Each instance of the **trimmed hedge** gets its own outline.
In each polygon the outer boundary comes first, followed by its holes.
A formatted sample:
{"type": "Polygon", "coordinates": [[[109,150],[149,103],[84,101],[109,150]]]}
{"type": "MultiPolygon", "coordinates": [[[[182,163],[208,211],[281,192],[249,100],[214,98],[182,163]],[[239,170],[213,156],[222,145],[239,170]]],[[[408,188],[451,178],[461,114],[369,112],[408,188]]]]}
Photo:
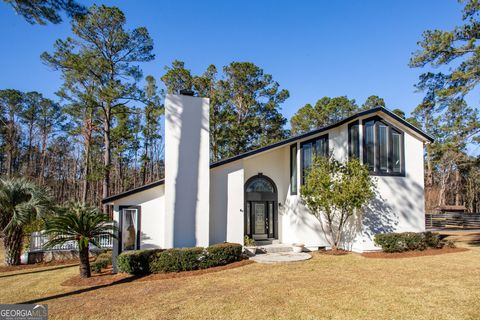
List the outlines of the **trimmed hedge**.
{"type": "Polygon", "coordinates": [[[204,248],[198,247],[192,248],[169,249],[154,255],[150,258],[149,267],[151,273],[168,272],[173,272],[186,271],[198,269],[202,260],[204,256],[204,248]]]}
{"type": "Polygon", "coordinates": [[[242,256],[242,245],[234,243],[224,243],[212,245],[206,248],[201,247],[160,250],[147,250],[131,251],[123,253],[118,257],[118,267],[119,271],[133,274],[159,273],[164,272],[177,272],[201,269],[224,265],[241,260],[242,256]]]}
{"type": "Polygon", "coordinates": [[[375,235],[374,241],[376,245],[380,246],[384,252],[400,252],[418,250],[424,250],[427,248],[441,248],[447,243],[441,240],[438,233],[428,232],[421,232],[417,233],[413,232],[395,233],[389,233],[379,234],[375,235]]]}
{"type": "Polygon", "coordinates": [[[205,268],[224,265],[235,262],[241,260],[243,247],[239,244],[233,243],[221,243],[212,245],[207,248],[207,254],[205,258],[202,262],[202,267],[205,268]]]}
{"type": "Polygon", "coordinates": [[[151,250],[140,250],[122,252],[118,257],[117,260],[118,271],[122,272],[137,275],[142,275],[150,273],[149,266],[150,257],[155,254],[161,251],[161,249],[155,249],[151,250]]]}

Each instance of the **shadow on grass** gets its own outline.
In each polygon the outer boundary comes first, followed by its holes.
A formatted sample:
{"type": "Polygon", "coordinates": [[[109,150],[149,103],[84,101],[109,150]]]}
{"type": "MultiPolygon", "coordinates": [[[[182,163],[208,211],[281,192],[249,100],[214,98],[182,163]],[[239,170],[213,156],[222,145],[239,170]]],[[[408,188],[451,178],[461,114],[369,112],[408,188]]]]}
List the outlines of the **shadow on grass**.
{"type": "Polygon", "coordinates": [[[133,276],[131,277],[122,279],[106,284],[90,287],[77,290],[63,293],[54,295],[26,301],[18,302],[18,304],[34,304],[42,302],[49,300],[62,298],[66,297],[80,294],[112,286],[120,284],[128,283],[136,280],[144,276],[133,276]]]}
{"type": "MultiPolygon", "coordinates": [[[[12,274],[4,275],[0,275],[0,279],[2,278],[6,278],[10,277],[17,276],[32,274],[45,272],[58,270],[72,267],[79,266],[78,264],[71,264],[69,265],[65,265],[51,268],[47,269],[38,270],[23,272],[16,273],[12,274]]],[[[4,271],[7,272],[14,272],[18,270],[12,270],[10,271],[4,271]]],[[[29,269],[24,269],[27,270],[29,269]]]]}

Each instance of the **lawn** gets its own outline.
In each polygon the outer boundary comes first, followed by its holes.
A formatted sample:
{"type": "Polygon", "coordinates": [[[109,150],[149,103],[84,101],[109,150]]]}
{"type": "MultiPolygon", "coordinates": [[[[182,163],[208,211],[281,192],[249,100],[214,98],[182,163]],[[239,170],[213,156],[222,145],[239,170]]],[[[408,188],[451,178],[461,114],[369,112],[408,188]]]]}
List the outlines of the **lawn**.
{"type": "Polygon", "coordinates": [[[383,319],[480,319],[478,304],[480,300],[480,247],[471,247],[470,251],[442,255],[399,259],[373,259],[354,254],[339,256],[316,254],[307,262],[279,265],[252,264],[237,268],[197,276],[150,281],[136,281],[96,287],[62,287],[62,282],[78,273],[78,267],[57,266],[39,269],[0,273],[0,303],[18,303],[32,301],[49,304],[50,319],[105,318],[159,319],[383,319]]]}

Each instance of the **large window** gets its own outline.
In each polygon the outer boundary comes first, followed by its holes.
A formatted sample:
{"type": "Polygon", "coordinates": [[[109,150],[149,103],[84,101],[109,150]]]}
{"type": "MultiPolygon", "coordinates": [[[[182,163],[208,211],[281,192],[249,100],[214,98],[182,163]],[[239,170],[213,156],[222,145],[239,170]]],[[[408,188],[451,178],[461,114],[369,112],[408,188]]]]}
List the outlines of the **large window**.
{"type": "Polygon", "coordinates": [[[325,157],[329,155],[328,136],[329,135],[325,135],[302,143],[301,144],[301,157],[302,179],[302,185],[304,182],[307,171],[311,166],[315,157],[320,156],[325,156],[325,157]]]}
{"type": "Polygon", "coordinates": [[[379,117],[368,119],[363,121],[363,134],[364,138],[363,145],[363,161],[369,168],[372,173],[383,175],[404,175],[404,148],[403,133],[379,117]]]}
{"type": "Polygon", "coordinates": [[[296,143],[290,146],[290,194],[292,195],[296,195],[297,193],[297,145],[296,143]]]}

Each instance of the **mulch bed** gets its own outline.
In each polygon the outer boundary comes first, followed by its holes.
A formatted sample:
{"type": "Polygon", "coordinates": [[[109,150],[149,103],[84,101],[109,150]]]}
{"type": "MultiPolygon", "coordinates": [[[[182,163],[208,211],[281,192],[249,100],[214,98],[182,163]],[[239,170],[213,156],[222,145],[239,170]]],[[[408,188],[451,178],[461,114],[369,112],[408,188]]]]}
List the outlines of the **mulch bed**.
{"type": "Polygon", "coordinates": [[[346,255],[350,253],[350,252],[345,250],[339,249],[337,250],[321,250],[317,251],[321,254],[326,255],[331,255],[335,256],[346,255]]]}
{"type": "Polygon", "coordinates": [[[466,248],[453,248],[445,247],[441,249],[428,249],[421,251],[417,251],[397,252],[393,253],[379,252],[370,252],[362,253],[361,256],[368,258],[381,258],[386,259],[407,258],[414,257],[431,256],[445,254],[449,253],[464,252],[470,250],[466,248]]]}
{"type": "Polygon", "coordinates": [[[33,264],[29,264],[14,266],[0,266],[0,273],[5,272],[18,271],[26,269],[31,269],[49,267],[53,266],[70,265],[78,265],[80,260],[76,259],[72,259],[70,260],[57,260],[49,262],[45,262],[33,264]]]}
{"type": "Polygon", "coordinates": [[[66,286],[83,287],[88,286],[109,285],[119,281],[149,281],[162,280],[176,278],[181,278],[201,275],[221,271],[241,267],[255,262],[251,260],[244,260],[236,262],[227,265],[198,270],[179,272],[153,274],[140,277],[122,273],[112,274],[112,268],[105,269],[100,273],[93,273],[90,278],[83,279],[78,276],[75,276],[63,282],[62,285],[66,286]]]}

